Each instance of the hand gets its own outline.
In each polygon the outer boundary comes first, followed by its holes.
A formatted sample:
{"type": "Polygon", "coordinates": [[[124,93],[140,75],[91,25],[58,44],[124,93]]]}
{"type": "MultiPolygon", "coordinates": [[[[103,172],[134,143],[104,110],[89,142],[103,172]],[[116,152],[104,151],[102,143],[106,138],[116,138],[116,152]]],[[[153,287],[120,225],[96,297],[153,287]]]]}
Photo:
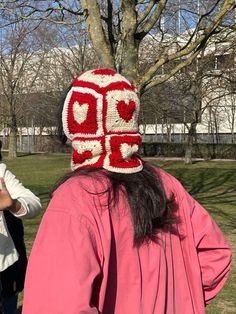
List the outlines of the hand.
{"type": "Polygon", "coordinates": [[[14,206],[14,201],[11,197],[7,189],[3,178],[0,178],[0,210],[7,210],[14,206]]]}

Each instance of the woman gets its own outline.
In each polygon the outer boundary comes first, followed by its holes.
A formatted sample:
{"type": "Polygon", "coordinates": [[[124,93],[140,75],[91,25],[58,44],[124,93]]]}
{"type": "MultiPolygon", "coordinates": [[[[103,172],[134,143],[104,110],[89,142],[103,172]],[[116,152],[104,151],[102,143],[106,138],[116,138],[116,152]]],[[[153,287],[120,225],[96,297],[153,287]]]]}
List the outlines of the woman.
{"type": "Polygon", "coordinates": [[[161,169],[153,167],[139,158],[137,152],[141,144],[141,137],[138,131],[139,98],[134,87],[127,79],[110,69],[96,69],[84,73],[76,78],[65,99],[62,115],[63,127],[66,136],[71,140],[73,149],[71,164],[73,171],[55,191],[40,226],[32,251],[27,272],[23,310],[24,314],[80,314],[84,313],[123,314],[137,313],[150,314],[178,314],[205,313],[205,307],[217,294],[223,286],[228,276],[231,260],[231,252],[227,243],[220,230],[204,208],[193,199],[176,179],[161,169]]]}
{"type": "Polygon", "coordinates": [[[18,293],[23,290],[27,261],[26,251],[24,241],[24,231],[21,219],[24,218],[32,218],[36,216],[41,209],[39,198],[34,195],[31,191],[25,188],[13,174],[9,171],[4,163],[0,162],[0,260],[1,296],[1,311],[5,314],[15,314],[17,307],[17,303],[18,293]]]}

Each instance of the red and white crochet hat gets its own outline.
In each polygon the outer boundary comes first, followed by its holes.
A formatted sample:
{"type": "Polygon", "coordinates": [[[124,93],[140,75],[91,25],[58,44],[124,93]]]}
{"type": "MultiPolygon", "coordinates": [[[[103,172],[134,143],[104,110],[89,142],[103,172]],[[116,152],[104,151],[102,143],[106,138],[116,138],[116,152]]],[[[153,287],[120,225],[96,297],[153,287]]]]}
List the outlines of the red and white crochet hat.
{"type": "Polygon", "coordinates": [[[113,172],[124,173],[133,173],[141,171],[143,167],[142,162],[136,154],[141,144],[141,137],[138,130],[138,118],[140,103],[135,87],[125,78],[111,69],[95,69],[86,72],[77,77],[73,82],[72,87],[66,97],[62,114],[63,128],[66,135],[72,142],[73,149],[71,166],[73,170],[80,168],[90,167],[103,168],[113,172]]]}

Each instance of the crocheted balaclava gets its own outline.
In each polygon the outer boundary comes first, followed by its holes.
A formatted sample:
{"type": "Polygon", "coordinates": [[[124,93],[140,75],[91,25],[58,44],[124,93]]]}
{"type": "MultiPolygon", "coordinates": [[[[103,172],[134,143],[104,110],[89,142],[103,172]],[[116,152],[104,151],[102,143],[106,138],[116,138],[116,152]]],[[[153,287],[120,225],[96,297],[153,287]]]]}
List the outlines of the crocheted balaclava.
{"type": "Polygon", "coordinates": [[[73,151],[71,165],[73,170],[80,168],[90,167],[103,168],[113,172],[124,173],[134,173],[142,170],[143,166],[142,161],[135,155],[141,144],[141,137],[138,131],[138,117],[140,105],[139,99],[135,87],[125,78],[111,69],[96,69],[85,72],[75,79],[71,88],[66,97],[62,114],[63,126],[65,134],[72,142],[73,151]]]}

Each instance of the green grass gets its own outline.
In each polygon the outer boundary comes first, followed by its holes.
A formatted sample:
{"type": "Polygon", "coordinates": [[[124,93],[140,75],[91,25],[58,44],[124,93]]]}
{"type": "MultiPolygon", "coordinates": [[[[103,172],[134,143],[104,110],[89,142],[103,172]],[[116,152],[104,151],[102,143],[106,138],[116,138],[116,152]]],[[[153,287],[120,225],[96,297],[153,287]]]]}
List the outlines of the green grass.
{"type": "MultiPolygon", "coordinates": [[[[201,162],[197,162],[192,165],[186,166],[180,161],[159,161],[152,159],[151,162],[160,166],[178,178],[192,195],[203,205],[205,206],[215,219],[227,237],[234,251],[236,250],[236,162],[223,162],[217,161],[201,162]]],[[[45,209],[49,199],[49,194],[56,181],[66,172],[70,170],[70,156],[65,154],[45,154],[40,155],[22,156],[14,160],[4,159],[11,171],[28,187],[40,197],[44,208],[45,209]]],[[[223,290],[207,309],[207,314],[214,314],[223,313],[228,314],[236,313],[236,300],[235,296],[236,282],[236,266],[234,265],[232,270],[231,277],[223,290]]],[[[29,252],[42,215],[34,219],[24,221],[25,229],[25,236],[28,252],[29,252]]]]}

